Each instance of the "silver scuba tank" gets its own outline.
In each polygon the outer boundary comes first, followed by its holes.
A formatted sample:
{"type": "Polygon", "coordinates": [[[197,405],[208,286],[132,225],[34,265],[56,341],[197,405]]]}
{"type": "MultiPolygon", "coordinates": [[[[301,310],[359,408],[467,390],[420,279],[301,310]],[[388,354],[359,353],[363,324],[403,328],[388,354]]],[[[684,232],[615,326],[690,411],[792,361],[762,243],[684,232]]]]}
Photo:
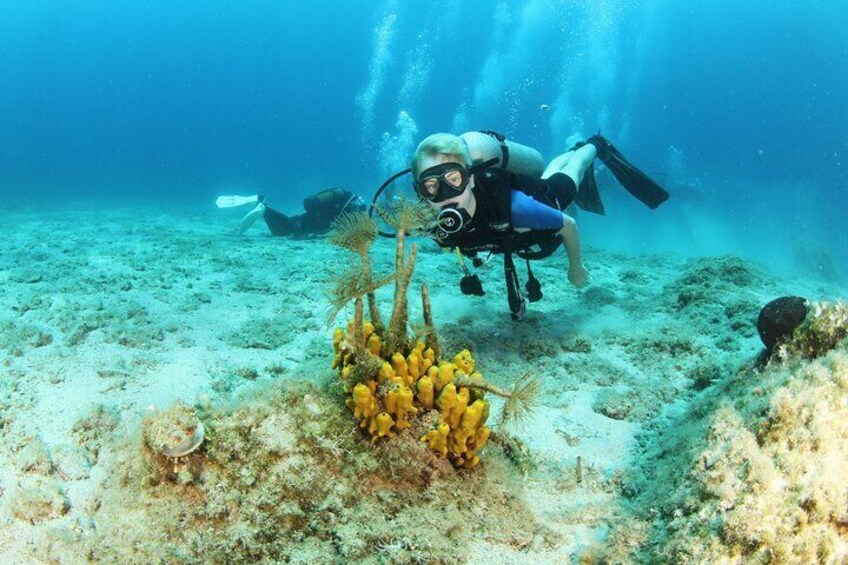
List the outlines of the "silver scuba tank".
{"type": "Polygon", "coordinates": [[[502,136],[493,132],[470,131],[465,133],[460,136],[467,144],[472,160],[477,163],[496,158],[501,159],[497,167],[515,173],[536,178],[540,178],[545,168],[545,164],[541,154],[533,148],[506,139],[502,136]]]}

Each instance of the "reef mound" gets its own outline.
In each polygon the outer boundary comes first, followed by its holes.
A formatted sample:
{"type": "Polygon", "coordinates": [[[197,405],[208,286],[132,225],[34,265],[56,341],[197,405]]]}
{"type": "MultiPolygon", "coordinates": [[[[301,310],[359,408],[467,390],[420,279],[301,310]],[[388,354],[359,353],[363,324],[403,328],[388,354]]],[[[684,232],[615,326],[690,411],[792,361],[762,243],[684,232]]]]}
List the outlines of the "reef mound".
{"type": "Polygon", "coordinates": [[[627,559],[681,563],[844,563],[848,558],[848,399],[848,345],[845,338],[846,320],[844,307],[840,303],[817,305],[778,355],[764,366],[754,359],[731,377],[717,383],[664,425],[641,437],[646,447],[621,487],[628,511],[602,551],[603,559],[613,560],[626,554],[627,559]]]}
{"type": "MultiPolygon", "coordinates": [[[[181,562],[185,563],[286,562],[414,562],[419,559],[446,563],[466,559],[470,540],[476,532],[485,531],[490,539],[513,545],[533,537],[535,518],[518,496],[520,489],[505,450],[493,444],[486,463],[473,471],[459,473],[420,442],[405,440],[407,433],[387,440],[375,448],[359,438],[341,401],[314,386],[302,384],[270,389],[261,397],[228,409],[207,409],[196,412],[206,428],[206,443],[163,472],[163,462],[146,444],[126,450],[103,489],[98,510],[92,514],[89,528],[64,531],[45,558],[56,555],[65,542],[69,551],[84,546],[90,559],[97,562],[181,562]]],[[[166,419],[174,417],[166,411],[159,417],[166,419]]]]}

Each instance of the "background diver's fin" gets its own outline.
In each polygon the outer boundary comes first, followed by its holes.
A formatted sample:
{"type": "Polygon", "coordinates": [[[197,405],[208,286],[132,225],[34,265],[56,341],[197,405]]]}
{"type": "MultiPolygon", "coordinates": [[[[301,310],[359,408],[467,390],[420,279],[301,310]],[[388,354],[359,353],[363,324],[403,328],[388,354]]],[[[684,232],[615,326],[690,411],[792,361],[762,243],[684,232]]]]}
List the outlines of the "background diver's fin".
{"type": "Polygon", "coordinates": [[[589,168],[586,170],[576,195],[574,199],[574,203],[583,210],[601,215],[605,215],[605,209],[599,193],[594,174],[594,164],[590,164],[589,168]]]}
{"type": "Polygon", "coordinates": [[[635,197],[651,209],[655,209],[669,198],[669,193],[653,180],[629,162],[610,142],[598,135],[594,138],[605,146],[598,150],[598,156],[623,187],[635,197]]]}
{"type": "Polygon", "coordinates": [[[216,206],[219,208],[224,208],[240,206],[246,204],[259,202],[259,195],[246,196],[230,195],[226,196],[221,196],[216,199],[216,206]]]}
{"type": "Polygon", "coordinates": [[[265,204],[260,202],[260,203],[245,215],[237,231],[238,235],[242,235],[258,218],[264,215],[265,211],[265,204]]]}

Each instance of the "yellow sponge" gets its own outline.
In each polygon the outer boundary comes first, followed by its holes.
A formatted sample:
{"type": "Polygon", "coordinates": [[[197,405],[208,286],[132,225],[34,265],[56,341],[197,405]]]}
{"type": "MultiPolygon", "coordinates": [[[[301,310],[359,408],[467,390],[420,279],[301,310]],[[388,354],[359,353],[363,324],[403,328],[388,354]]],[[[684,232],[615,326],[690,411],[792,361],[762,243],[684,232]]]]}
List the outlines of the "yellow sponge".
{"type": "Polygon", "coordinates": [[[458,369],[467,375],[470,375],[474,372],[475,364],[470,352],[468,349],[464,349],[454,356],[454,362],[458,369]]]}
{"type": "Polygon", "coordinates": [[[492,431],[484,426],[489,414],[489,405],[483,397],[485,393],[482,389],[456,386],[455,379],[459,374],[469,376],[473,379],[482,379],[469,350],[465,349],[455,355],[452,362],[439,362],[433,349],[420,340],[409,350],[383,357],[383,340],[370,322],[365,322],[363,330],[367,352],[354,351],[346,337],[353,331],[353,324],[349,325],[347,333],[340,329],[333,332],[333,368],[338,370],[345,382],[345,391],[350,395],[345,402],[358,420],[361,428],[368,430],[373,442],[411,427],[413,419],[422,412],[437,410],[439,415],[433,414],[438,424],[419,439],[431,449],[458,467],[472,468],[480,462],[477,452],[485,446],[492,431]],[[383,361],[371,365],[374,375],[361,375],[353,369],[365,358],[373,360],[372,355],[383,361]]]}
{"type": "Polygon", "coordinates": [[[381,437],[390,437],[393,435],[391,429],[394,424],[392,417],[386,412],[381,412],[374,419],[370,425],[369,430],[375,440],[381,437]]]}
{"type": "Polygon", "coordinates": [[[367,348],[372,354],[376,356],[380,356],[382,349],[382,344],[380,336],[372,333],[367,339],[367,348]]]}
{"type": "Polygon", "coordinates": [[[370,388],[366,384],[359,383],[354,387],[352,405],[355,417],[361,419],[361,427],[366,427],[370,419],[377,413],[378,407],[377,402],[370,388]]]}
{"type": "Polygon", "coordinates": [[[485,409],[486,403],[481,400],[477,400],[465,410],[461,417],[460,426],[453,432],[457,448],[456,453],[464,453],[467,449],[467,444],[478,432],[485,409]]]}
{"type": "Polygon", "coordinates": [[[457,368],[456,364],[443,362],[438,365],[438,376],[434,381],[435,389],[440,392],[444,387],[453,381],[455,372],[457,368]]]}
{"type": "Polygon", "coordinates": [[[396,408],[396,420],[395,424],[398,430],[402,430],[408,428],[410,425],[408,418],[417,414],[419,410],[413,406],[413,393],[408,387],[401,387],[398,392],[396,408]]]}
{"type": "MultiPolygon", "coordinates": [[[[456,395],[456,401],[445,418],[451,429],[455,429],[459,427],[461,419],[468,405],[470,397],[468,389],[463,386],[456,395]]],[[[452,382],[450,386],[454,386],[452,382]]]]}
{"type": "Polygon", "coordinates": [[[443,387],[436,401],[436,405],[442,414],[442,418],[446,421],[457,402],[457,393],[455,384],[451,383],[443,387]]]}
{"type": "Polygon", "coordinates": [[[421,406],[426,409],[430,409],[433,407],[434,397],[434,387],[432,379],[428,376],[423,376],[418,381],[416,385],[417,387],[417,394],[416,398],[421,406]]]}
{"type": "Polygon", "coordinates": [[[437,428],[430,431],[421,438],[421,442],[427,442],[430,448],[440,453],[443,457],[447,457],[447,439],[450,429],[448,425],[442,422],[437,428]]]}

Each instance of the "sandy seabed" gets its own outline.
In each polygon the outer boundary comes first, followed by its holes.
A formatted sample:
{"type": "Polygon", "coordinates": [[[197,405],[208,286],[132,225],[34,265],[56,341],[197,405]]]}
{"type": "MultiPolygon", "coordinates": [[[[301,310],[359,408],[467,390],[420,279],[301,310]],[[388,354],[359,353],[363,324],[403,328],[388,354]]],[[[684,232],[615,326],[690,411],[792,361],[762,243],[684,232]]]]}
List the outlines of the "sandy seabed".
{"type": "MultiPolygon", "coordinates": [[[[130,554],[105,549],[116,493],[133,479],[126,460],[139,456],[141,419],[176,403],[234,410],[285,386],[289,403],[304,382],[314,385],[302,397],[317,398],[333,379],[331,333],[327,325],[326,282],[352,259],[322,239],[271,238],[257,225],[247,237],[232,235],[237,216],[208,211],[130,207],[5,212],[0,232],[0,460],[0,562],[203,562],[196,553],[151,554],[138,542],[130,554]]],[[[612,537],[622,546],[621,524],[637,514],[644,531],[651,528],[652,508],[633,509],[635,475],[670,425],[758,356],[762,348],[754,325],[759,308],[778,295],[797,294],[815,299],[842,297],[845,290],[820,280],[787,280],[733,257],[693,258],[619,255],[588,246],[584,252],[591,284],[578,291],[566,282],[564,255],[533,265],[546,297],[530,306],[525,322],[510,322],[499,258],[481,271],[486,297],[461,296],[455,256],[421,240],[413,287],[426,280],[431,289],[434,317],[446,350],[470,349],[486,379],[505,387],[529,371],[542,377],[542,396],[530,421],[510,432],[522,457],[493,456],[472,473],[497,475],[492,488],[512,489],[523,525],[515,535],[489,535],[480,508],[454,509],[450,519],[465,527],[464,533],[443,532],[455,540],[454,554],[428,553],[427,545],[403,541],[405,531],[390,539],[338,533],[330,544],[332,520],[312,529],[314,555],[280,555],[280,561],[327,562],[377,562],[564,563],[617,558],[605,546],[612,537]]],[[[393,263],[393,242],[382,240],[373,249],[376,271],[388,271],[393,263]]],[[[338,528],[366,530],[368,519],[348,520],[338,528]]],[[[438,504],[419,520],[438,524],[438,504]]],[[[371,450],[368,440],[353,438],[358,450],[371,450]]],[[[308,543],[310,527],[302,527],[297,542],[308,543]]],[[[420,306],[412,299],[412,318],[420,318],[420,306]]],[[[416,529],[414,513],[402,527],[416,529]]],[[[643,531],[631,550],[651,536],[643,531]]],[[[163,528],[141,522],[135,528],[163,528]]],[[[158,486],[157,500],[169,496],[158,486]]],[[[388,301],[390,288],[379,292],[388,301]]]]}

